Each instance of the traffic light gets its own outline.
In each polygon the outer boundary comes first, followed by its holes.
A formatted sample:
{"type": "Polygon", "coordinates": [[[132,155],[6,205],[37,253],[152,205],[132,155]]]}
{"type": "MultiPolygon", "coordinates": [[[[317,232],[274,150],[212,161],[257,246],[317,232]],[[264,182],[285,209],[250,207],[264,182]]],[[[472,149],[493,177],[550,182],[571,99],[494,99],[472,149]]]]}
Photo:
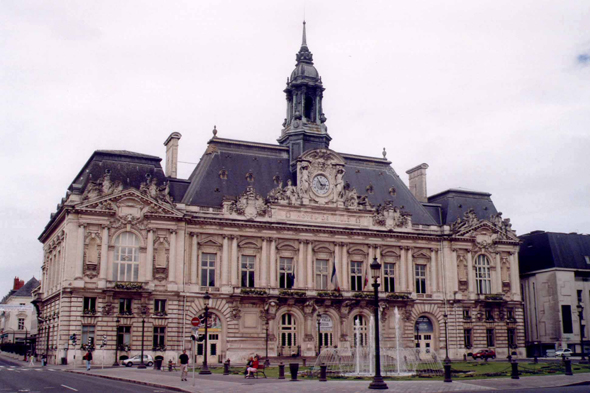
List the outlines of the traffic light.
{"type": "Polygon", "coordinates": [[[76,334],[75,333],[71,335],[70,338],[71,341],[73,346],[76,346],[77,340],[76,334]]]}
{"type": "Polygon", "coordinates": [[[105,335],[102,336],[102,341],[101,348],[106,346],[107,344],[107,336],[105,335]]]}
{"type": "Polygon", "coordinates": [[[88,337],[88,348],[93,348],[94,346],[94,337],[88,337]]]}
{"type": "Polygon", "coordinates": [[[205,335],[204,334],[200,334],[198,337],[197,342],[203,342],[205,338],[205,335]]]}

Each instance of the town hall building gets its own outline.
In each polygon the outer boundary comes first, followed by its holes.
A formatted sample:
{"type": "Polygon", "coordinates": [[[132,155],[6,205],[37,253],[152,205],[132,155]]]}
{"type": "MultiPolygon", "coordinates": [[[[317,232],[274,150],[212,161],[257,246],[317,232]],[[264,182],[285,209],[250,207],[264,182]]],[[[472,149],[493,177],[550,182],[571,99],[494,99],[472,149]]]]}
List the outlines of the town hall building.
{"type": "Polygon", "coordinates": [[[346,349],[354,346],[356,337],[367,345],[373,297],[369,265],[375,258],[382,264],[379,299],[382,346],[389,347],[396,343],[394,309],[399,310],[399,341],[420,353],[457,358],[484,348],[494,349],[498,357],[524,356],[524,327],[518,268],[519,241],[510,223],[495,207],[488,193],[455,188],[428,197],[425,163],[408,170],[409,188],[386,159],[332,151],[322,103],[325,89],[306,42],[304,24],[303,41],[285,91],[287,109],[277,144],[225,139],[214,132],[197,166],[188,179],[177,178],[177,159],[181,134],[173,132],[166,140],[165,169],[158,157],[128,151],[96,150],[69,186],[67,193],[40,236],[44,251],[42,285],[35,303],[39,314],[38,353],[47,353],[50,363],[72,358],[88,345],[98,349],[105,340],[105,363],[141,352],[175,359],[184,348],[191,349],[192,319],[203,318],[205,293],[211,295],[207,349],[202,342],[197,344],[198,362],[206,350],[211,362],[244,361],[249,355],[257,354],[315,356],[319,346],[346,349]],[[361,335],[352,334],[358,324],[361,335]],[[79,339],[72,347],[72,334],[79,339]]]}

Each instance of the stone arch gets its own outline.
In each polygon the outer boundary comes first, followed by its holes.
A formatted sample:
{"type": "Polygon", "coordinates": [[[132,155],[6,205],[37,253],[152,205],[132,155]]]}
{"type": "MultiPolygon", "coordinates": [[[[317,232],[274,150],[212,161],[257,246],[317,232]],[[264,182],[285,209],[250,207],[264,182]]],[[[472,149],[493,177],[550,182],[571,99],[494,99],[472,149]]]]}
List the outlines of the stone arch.
{"type": "Polygon", "coordinates": [[[140,250],[145,250],[146,244],[146,240],[141,232],[137,229],[132,226],[130,227],[123,227],[119,229],[113,233],[111,238],[112,240],[110,243],[109,241],[110,247],[114,247],[115,239],[120,235],[125,232],[130,232],[136,235],[139,239],[140,245],[139,243],[140,250]]]}
{"type": "Polygon", "coordinates": [[[274,326],[275,331],[271,333],[276,335],[277,339],[276,343],[277,347],[277,351],[281,352],[280,351],[281,345],[281,326],[282,316],[286,314],[290,314],[294,317],[296,326],[297,344],[298,346],[303,347],[304,336],[305,332],[305,318],[304,314],[300,308],[288,305],[280,307],[277,311],[275,320],[276,322],[274,326]]]}
{"type": "Polygon", "coordinates": [[[431,304],[417,304],[413,309],[410,317],[412,334],[413,335],[415,324],[418,318],[422,316],[428,317],[431,321],[433,325],[434,335],[434,347],[439,351],[444,348],[444,321],[443,314],[437,305],[431,304]]]}
{"type": "MultiPolygon", "coordinates": [[[[223,358],[227,357],[227,340],[229,329],[229,325],[237,325],[236,321],[232,318],[231,310],[227,302],[223,299],[213,297],[210,301],[209,308],[209,312],[217,316],[221,323],[221,340],[219,340],[220,346],[219,351],[223,358]]],[[[188,342],[190,341],[191,329],[191,319],[196,316],[198,316],[204,312],[204,303],[202,297],[198,297],[187,308],[183,327],[181,329],[180,334],[182,335],[180,341],[180,347],[186,347],[188,342]]],[[[237,326],[231,326],[236,330],[237,326]]]]}

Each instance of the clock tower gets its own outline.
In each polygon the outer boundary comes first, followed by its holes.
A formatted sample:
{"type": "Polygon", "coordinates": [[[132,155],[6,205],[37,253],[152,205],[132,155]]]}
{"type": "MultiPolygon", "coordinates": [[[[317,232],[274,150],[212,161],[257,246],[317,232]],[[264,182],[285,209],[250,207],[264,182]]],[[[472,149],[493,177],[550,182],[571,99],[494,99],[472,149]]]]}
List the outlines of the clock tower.
{"type": "Polygon", "coordinates": [[[296,159],[306,151],[313,149],[328,149],[331,138],[327,133],[326,118],[322,110],[323,88],[321,77],[313,64],[313,56],[306,43],[306,26],[304,20],[302,43],[301,47],[296,56],[296,66],[287,81],[287,85],[285,89],[287,108],[281,136],[278,140],[279,144],[289,147],[291,170],[296,171],[296,159]]]}

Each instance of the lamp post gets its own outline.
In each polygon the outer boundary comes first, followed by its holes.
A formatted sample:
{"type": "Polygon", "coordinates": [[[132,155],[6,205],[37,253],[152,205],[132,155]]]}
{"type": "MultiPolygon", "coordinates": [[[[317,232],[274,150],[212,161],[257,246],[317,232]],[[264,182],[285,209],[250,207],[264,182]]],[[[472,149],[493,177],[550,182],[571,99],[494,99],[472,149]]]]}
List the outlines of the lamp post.
{"type": "Polygon", "coordinates": [[[317,356],[319,356],[321,352],[321,338],[320,334],[321,314],[320,315],[318,311],[317,318],[317,331],[318,347],[318,351],[317,356]]]}
{"type": "Polygon", "coordinates": [[[208,368],[207,362],[208,342],[208,326],[209,320],[208,322],[209,314],[209,302],[211,298],[207,290],[203,298],[205,308],[204,306],[205,314],[205,330],[204,353],[204,358],[202,367],[199,373],[201,375],[208,375],[212,373],[208,368]]]}
{"type": "Polygon", "coordinates": [[[507,330],[507,347],[508,353],[507,358],[509,362],[512,362],[512,358],[510,344],[510,329],[509,324],[510,322],[507,318],[506,322],[507,330]]]}
{"type": "Polygon", "coordinates": [[[119,366],[118,359],[118,349],[119,345],[118,338],[118,324],[120,323],[120,319],[117,317],[115,323],[116,321],[116,328],[115,347],[115,358],[114,362],[112,366],[119,366]]]}
{"type": "Polygon", "coordinates": [[[268,334],[269,324],[268,315],[265,319],[265,341],[266,349],[265,364],[264,362],[265,367],[269,367],[270,366],[270,362],[268,356],[268,341],[269,337],[268,334]]]}
{"type": "Polygon", "coordinates": [[[579,321],[580,334],[581,352],[581,360],[582,362],[586,360],[585,356],[584,345],[584,328],[582,323],[583,317],[584,306],[580,303],[579,302],[577,306],[579,321]]]}
{"type": "Polygon", "coordinates": [[[141,361],[139,366],[138,364],[138,369],[146,369],[146,366],[144,362],[144,343],[145,323],[145,319],[147,315],[147,305],[146,307],[145,305],[141,307],[142,323],[142,330],[141,351],[141,361]]]}
{"type": "Polygon", "coordinates": [[[380,285],[378,281],[381,273],[381,265],[375,256],[370,266],[373,282],[374,293],[375,335],[375,376],[369,386],[369,389],[380,389],[378,390],[388,389],[387,385],[384,381],[381,375],[380,360],[379,326],[379,300],[378,289],[380,285]]]}
{"type": "Polygon", "coordinates": [[[444,324],[445,332],[445,353],[446,355],[444,361],[444,382],[452,382],[451,371],[451,360],[449,356],[448,349],[448,313],[447,315],[446,312],[443,315],[444,324]]]}

